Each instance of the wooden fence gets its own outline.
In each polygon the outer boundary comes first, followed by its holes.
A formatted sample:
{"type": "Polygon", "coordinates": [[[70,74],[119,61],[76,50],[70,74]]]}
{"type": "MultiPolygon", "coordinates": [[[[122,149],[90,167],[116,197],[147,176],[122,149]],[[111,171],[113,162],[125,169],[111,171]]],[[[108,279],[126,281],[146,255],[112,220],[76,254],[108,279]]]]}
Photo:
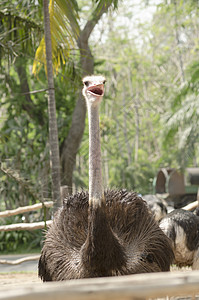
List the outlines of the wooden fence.
{"type": "MultiPolygon", "coordinates": [[[[31,223],[20,223],[0,226],[0,231],[7,231],[26,230],[32,230],[41,229],[49,226],[52,222],[52,220],[48,220],[48,221],[37,222],[31,223]]],[[[20,207],[16,209],[3,211],[4,212],[0,212],[0,217],[7,217],[28,212],[37,210],[43,208],[49,208],[53,206],[53,201],[47,201],[45,202],[28,206],[20,207]]],[[[35,256],[34,256],[23,258],[19,260],[12,261],[6,260],[0,260],[0,264],[6,264],[17,265],[24,262],[39,259],[39,255],[35,256]]],[[[62,202],[69,194],[68,186],[61,186],[61,196],[62,202]]]]}
{"type": "MultiPolygon", "coordinates": [[[[45,221],[30,223],[20,223],[0,226],[0,231],[7,231],[26,230],[32,230],[41,229],[45,227],[45,226],[49,226],[52,222],[51,220],[47,220],[49,221],[45,221]]],[[[33,211],[40,209],[44,207],[49,208],[53,206],[53,202],[51,201],[47,201],[45,202],[28,206],[20,207],[16,209],[12,210],[5,210],[7,211],[0,212],[0,217],[7,217],[28,212],[33,211]]],[[[2,264],[17,265],[27,261],[38,260],[40,255],[37,255],[33,256],[27,257],[13,261],[7,260],[0,260],[0,264],[2,264]]]]}
{"type": "MultiPolygon", "coordinates": [[[[43,228],[44,228],[46,223],[48,226],[51,222],[51,220],[50,220],[45,222],[46,221],[31,223],[19,223],[15,224],[5,225],[0,226],[0,231],[5,231],[24,230],[33,230],[43,228]]],[[[41,203],[23,207],[20,207],[16,209],[12,210],[8,210],[1,212],[0,213],[0,217],[6,217],[24,213],[40,209],[44,207],[48,208],[53,206],[53,202],[51,201],[48,201],[41,203]]]]}
{"type": "Polygon", "coordinates": [[[199,271],[190,271],[186,272],[172,272],[143,274],[115,277],[85,279],[73,280],[62,282],[55,282],[40,284],[42,283],[36,283],[29,285],[22,285],[17,287],[9,288],[9,287],[1,289],[0,294],[0,300],[61,300],[108,300],[112,299],[117,300],[160,299],[158,298],[168,299],[172,296],[172,300],[177,299],[198,299],[199,291],[199,271]]]}

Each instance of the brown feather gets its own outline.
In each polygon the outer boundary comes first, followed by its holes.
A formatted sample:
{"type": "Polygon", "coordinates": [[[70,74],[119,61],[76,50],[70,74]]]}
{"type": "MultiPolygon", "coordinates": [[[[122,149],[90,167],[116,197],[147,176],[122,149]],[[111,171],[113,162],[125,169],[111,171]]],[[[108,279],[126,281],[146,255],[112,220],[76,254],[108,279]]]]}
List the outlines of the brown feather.
{"type": "Polygon", "coordinates": [[[169,271],[173,258],[173,254],[169,240],[159,227],[149,210],[145,202],[133,192],[128,192],[125,190],[107,190],[105,194],[106,205],[95,209],[89,208],[88,201],[88,192],[82,192],[72,196],[65,200],[63,206],[58,212],[54,219],[52,226],[48,230],[39,262],[39,275],[43,281],[49,281],[95,277],[121,275],[150,272],[169,271]]]}

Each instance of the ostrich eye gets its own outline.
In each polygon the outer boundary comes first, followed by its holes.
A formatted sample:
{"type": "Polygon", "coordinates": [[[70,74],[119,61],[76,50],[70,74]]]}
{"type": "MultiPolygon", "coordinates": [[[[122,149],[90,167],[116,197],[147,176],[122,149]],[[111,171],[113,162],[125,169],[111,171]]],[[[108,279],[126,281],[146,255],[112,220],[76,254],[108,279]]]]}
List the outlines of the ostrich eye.
{"type": "Polygon", "coordinates": [[[87,86],[88,88],[89,84],[89,81],[85,81],[84,83],[86,87],[87,86]]]}

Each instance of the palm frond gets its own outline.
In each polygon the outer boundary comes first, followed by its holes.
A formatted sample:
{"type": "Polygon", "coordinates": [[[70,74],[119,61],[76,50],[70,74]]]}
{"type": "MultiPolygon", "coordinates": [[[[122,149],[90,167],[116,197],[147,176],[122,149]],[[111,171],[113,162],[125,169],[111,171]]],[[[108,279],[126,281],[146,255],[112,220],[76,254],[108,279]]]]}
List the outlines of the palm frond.
{"type": "Polygon", "coordinates": [[[42,24],[36,20],[32,19],[26,15],[15,8],[14,5],[10,5],[10,7],[6,8],[2,8],[2,5],[0,5],[0,59],[5,55],[9,57],[9,61],[11,61],[17,56],[24,52],[32,55],[32,51],[36,46],[36,40],[43,31],[42,24]]]}
{"type": "MultiPolygon", "coordinates": [[[[74,39],[76,39],[79,33],[79,26],[77,21],[78,19],[77,6],[76,1],[64,0],[66,1],[56,0],[51,0],[49,5],[49,9],[51,29],[52,50],[53,60],[53,64],[56,71],[58,71],[59,67],[66,62],[66,58],[69,56],[70,50],[74,45],[74,39]]],[[[34,74],[38,73],[42,66],[46,64],[46,60],[45,47],[44,37],[43,37],[37,50],[35,55],[35,59],[33,65],[33,72],[34,74]]]]}
{"type": "Polygon", "coordinates": [[[93,2],[97,3],[99,8],[103,6],[107,7],[106,6],[110,7],[108,6],[112,5],[114,9],[116,9],[118,5],[118,1],[120,0],[93,0],[93,2]]]}
{"type": "Polygon", "coordinates": [[[194,157],[195,153],[196,146],[199,141],[198,126],[199,128],[199,99],[198,95],[199,83],[199,65],[197,61],[187,68],[187,81],[184,85],[180,87],[178,92],[174,98],[171,107],[171,112],[167,116],[165,120],[166,125],[165,128],[166,132],[164,138],[164,145],[171,144],[173,142],[178,145],[179,156],[180,166],[186,166],[191,160],[194,157]]]}
{"type": "Polygon", "coordinates": [[[198,61],[193,61],[189,67],[188,65],[187,72],[187,81],[180,87],[175,96],[171,107],[173,111],[177,110],[182,104],[183,100],[189,95],[193,95],[194,94],[198,95],[199,83],[199,65],[198,61]]]}

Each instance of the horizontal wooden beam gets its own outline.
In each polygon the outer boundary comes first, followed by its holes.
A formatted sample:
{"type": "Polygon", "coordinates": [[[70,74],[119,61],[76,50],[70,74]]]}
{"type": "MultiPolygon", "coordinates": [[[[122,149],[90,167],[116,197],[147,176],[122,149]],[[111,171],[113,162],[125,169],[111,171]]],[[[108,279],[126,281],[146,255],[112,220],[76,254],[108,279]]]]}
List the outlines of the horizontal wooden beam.
{"type": "Polygon", "coordinates": [[[87,279],[74,280],[62,282],[55,282],[40,284],[33,284],[23,287],[23,283],[20,287],[15,287],[11,290],[9,287],[1,289],[0,300],[55,300],[53,299],[62,300],[105,300],[109,299],[120,300],[147,299],[152,298],[178,296],[178,297],[187,296],[199,295],[199,271],[190,271],[184,272],[179,272],[156,273],[132,275],[127,276],[103,278],[87,279]]]}
{"type": "Polygon", "coordinates": [[[199,204],[198,200],[196,201],[195,201],[186,205],[187,206],[182,207],[182,209],[190,211],[191,210],[195,209],[198,205],[199,204]]]}
{"type": "Polygon", "coordinates": [[[7,217],[15,215],[20,214],[31,211],[40,209],[44,206],[48,208],[53,206],[53,201],[45,201],[45,202],[32,205],[29,206],[19,207],[17,209],[2,211],[4,212],[0,212],[0,217],[7,217]]]}
{"type": "MultiPolygon", "coordinates": [[[[39,222],[31,223],[19,223],[7,225],[4,225],[0,226],[0,232],[3,231],[7,231],[24,230],[32,230],[41,229],[45,227],[45,222],[43,221],[39,222]]],[[[46,220],[46,225],[49,226],[52,222],[52,220],[48,220],[47,222],[46,220]]]]}
{"type": "Polygon", "coordinates": [[[15,260],[4,260],[0,259],[0,264],[12,265],[16,265],[20,264],[24,262],[30,261],[39,260],[40,255],[41,254],[22,258],[15,260]]]}

